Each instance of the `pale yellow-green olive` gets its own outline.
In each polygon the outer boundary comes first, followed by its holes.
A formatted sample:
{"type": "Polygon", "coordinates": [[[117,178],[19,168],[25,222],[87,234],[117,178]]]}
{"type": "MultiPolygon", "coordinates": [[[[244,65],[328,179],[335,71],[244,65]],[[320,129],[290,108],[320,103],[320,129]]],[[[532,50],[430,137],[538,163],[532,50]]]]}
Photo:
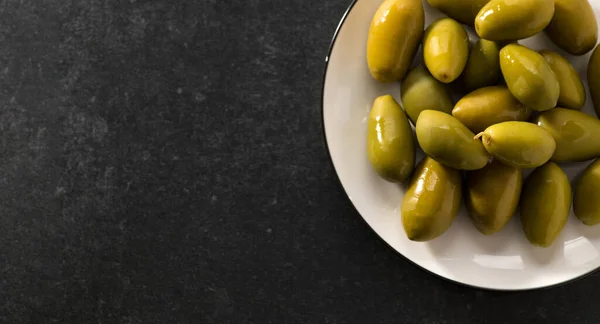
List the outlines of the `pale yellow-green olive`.
{"type": "Polygon", "coordinates": [[[496,124],[489,127],[483,132],[479,134],[485,148],[494,158],[507,165],[518,168],[534,168],[544,164],[551,158],[555,150],[556,146],[555,142],[551,134],[543,128],[531,123],[519,121],[509,121],[496,124]]]}
{"type": "Polygon", "coordinates": [[[442,18],[432,23],[425,32],[423,40],[423,52],[425,65],[433,76],[438,80],[444,83],[449,83],[458,78],[463,71],[467,62],[469,50],[469,41],[468,36],[463,26],[456,21],[450,18],[442,18]]]}
{"type": "Polygon", "coordinates": [[[469,216],[474,225],[482,234],[489,235],[500,231],[508,222],[512,217],[516,210],[520,197],[523,181],[522,169],[507,166],[496,160],[484,167],[484,168],[468,172],[467,176],[465,196],[465,202],[469,216]]]}
{"type": "Polygon", "coordinates": [[[492,86],[478,89],[468,94],[458,101],[452,111],[452,115],[475,133],[482,132],[488,127],[501,122],[508,121],[525,121],[531,116],[532,110],[527,107],[514,98],[506,86],[492,86]]]}
{"type": "Polygon", "coordinates": [[[413,241],[427,241],[435,239],[444,233],[451,225],[460,207],[462,191],[462,181],[460,172],[436,161],[429,157],[425,157],[416,167],[402,202],[401,211],[401,216],[403,227],[408,238],[413,241]]]}
{"type": "Polygon", "coordinates": [[[409,177],[413,169],[415,162],[415,146],[413,134],[408,119],[400,106],[391,95],[385,95],[376,98],[374,102],[368,118],[367,135],[367,150],[369,161],[376,172],[384,179],[391,182],[403,182],[409,177]]]}
{"type": "Polygon", "coordinates": [[[431,110],[424,110],[420,115],[416,125],[416,134],[419,145],[428,156],[445,165],[455,169],[464,170],[473,170],[483,168],[490,159],[480,140],[474,139],[474,133],[456,119],[450,115],[442,112],[431,110]]]}
{"type": "Polygon", "coordinates": [[[469,51],[469,55],[465,69],[459,79],[466,90],[471,91],[480,88],[493,85],[497,83],[501,76],[501,73],[499,59],[499,52],[502,46],[499,42],[490,41],[480,38],[469,51]]]}
{"type": "Polygon", "coordinates": [[[600,116],[600,44],[594,50],[589,60],[589,63],[587,69],[587,78],[590,90],[593,103],[597,116],[600,116]]]}
{"type": "Polygon", "coordinates": [[[574,55],[582,55],[593,49],[597,42],[598,36],[597,20],[593,9],[588,0],[555,0],[555,12],[550,24],[546,27],[545,32],[554,43],[567,52],[574,55]]]}
{"type": "Polygon", "coordinates": [[[404,78],[416,53],[423,35],[424,23],[424,12],[421,0],[385,0],[379,7],[371,21],[367,42],[367,63],[372,77],[378,81],[385,83],[399,81],[404,78]]]}
{"type": "Polygon", "coordinates": [[[530,37],[542,31],[550,22],[553,16],[555,10],[554,5],[554,0],[491,0],[480,10],[475,20],[475,28],[478,35],[482,38],[494,41],[512,41],[530,37]]]}
{"type": "Polygon", "coordinates": [[[598,199],[598,194],[600,191],[600,160],[596,160],[584,170],[575,183],[573,189],[574,193],[573,204],[574,213],[577,218],[585,224],[589,226],[595,225],[600,223],[600,199],[598,199]]]}
{"type": "Polygon", "coordinates": [[[522,103],[532,109],[539,111],[544,111],[556,107],[560,93],[560,86],[556,75],[544,58],[538,53],[524,46],[512,43],[501,49],[500,54],[500,63],[502,74],[511,93],[522,103]]]}
{"type": "Polygon", "coordinates": [[[520,202],[521,221],[524,232],[528,240],[534,245],[542,247],[549,247],[560,233],[564,227],[568,217],[571,203],[571,189],[569,181],[566,175],[558,165],[552,162],[548,162],[531,173],[525,182],[522,191],[520,202]]]}
{"type": "Polygon", "coordinates": [[[583,112],[562,108],[555,108],[542,113],[536,117],[532,121],[549,132],[556,142],[556,149],[551,159],[556,162],[572,162],[589,160],[600,156],[600,120],[583,112]]]}
{"type": "Polygon", "coordinates": [[[548,63],[555,74],[559,83],[560,90],[557,105],[566,108],[575,109],[579,110],[584,106],[586,99],[586,92],[581,78],[578,73],[566,58],[555,52],[547,50],[543,50],[539,52],[548,63]]]}
{"type": "Polygon", "coordinates": [[[450,113],[453,107],[453,103],[448,86],[434,78],[423,66],[417,66],[408,73],[401,85],[401,96],[402,104],[411,121],[415,124],[421,112],[425,110],[438,110],[446,113],[450,113]]]}
{"type": "Polygon", "coordinates": [[[475,18],[481,9],[489,0],[427,0],[428,3],[433,7],[441,11],[451,18],[468,25],[473,26],[475,18]]]}

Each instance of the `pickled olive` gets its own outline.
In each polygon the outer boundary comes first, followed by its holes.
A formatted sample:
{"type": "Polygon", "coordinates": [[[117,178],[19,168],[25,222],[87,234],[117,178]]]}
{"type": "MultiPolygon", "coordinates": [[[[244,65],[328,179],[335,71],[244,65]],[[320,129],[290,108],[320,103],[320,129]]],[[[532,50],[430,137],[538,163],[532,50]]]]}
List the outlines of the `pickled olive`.
{"type": "Polygon", "coordinates": [[[527,38],[541,32],[550,22],[554,14],[554,0],[491,0],[481,9],[475,19],[475,28],[478,35],[482,38],[494,41],[512,41],[527,38]]]}
{"type": "Polygon", "coordinates": [[[424,25],[424,12],[421,0],[385,0],[379,7],[371,21],[367,42],[367,62],[371,75],[375,80],[386,83],[401,80],[406,74],[419,46],[422,37],[424,25]]]}
{"type": "Polygon", "coordinates": [[[520,201],[521,223],[525,234],[528,240],[534,245],[542,247],[548,247],[552,244],[563,228],[568,218],[571,202],[571,189],[568,178],[559,166],[552,162],[549,162],[531,172],[524,184],[520,201]]]}
{"type": "Polygon", "coordinates": [[[426,110],[421,113],[416,125],[416,134],[419,145],[428,156],[445,165],[455,169],[466,170],[473,170],[483,168],[488,162],[490,158],[483,146],[481,141],[474,139],[474,134],[458,120],[450,115],[442,112],[431,110],[426,110]]]}
{"type": "Polygon", "coordinates": [[[388,181],[393,182],[402,182],[406,180],[412,172],[415,161],[415,147],[413,134],[408,120],[401,107],[391,95],[385,95],[376,98],[368,118],[367,145],[367,151],[369,160],[372,166],[379,176],[388,181]]]}
{"type": "Polygon", "coordinates": [[[443,234],[451,225],[460,207],[462,191],[462,181],[460,172],[436,161],[429,157],[425,157],[417,166],[411,180],[402,202],[401,211],[402,224],[409,239],[415,241],[429,241],[443,234]]]}
{"type": "Polygon", "coordinates": [[[593,9],[588,0],[555,0],[555,12],[550,24],[546,27],[545,32],[554,43],[567,52],[574,55],[582,55],[593,49],[597,42],[598,36],[597,20],[593,9]]]}
{"type": "Polygon", "coordinates": [[[554,139],[550,133],[537,125],[526,122],[514,121],[509,121],[496,124],[489,127],[483,132],[476,136],[481,137],[484,147],[494,158],[507,165],[518,168],[534,168],[544,164],[551,158],[556,146],[554,139]]]}
{"type": "Polygon", "coordinates": [[[423,40],[423,52],[425,65],[433,76],[438,80],[444,83],[449,83],[458,78],[465,68],[468,59],[469,47],[468,35],[462,25],[450,18],[442,18],[432,23],[425,32],[423,40]]]}
{"type": "Polygon", "coordinates": [[[556,107],[560,93],[560,86],[556,75],[544,58],[538,53],[524,46],[516,44],[510,44],[501,49],[500,54],[500,62],[501,70],[507,85],[513,96],[526,106],[538,111],[544,111],[556,107]]]}

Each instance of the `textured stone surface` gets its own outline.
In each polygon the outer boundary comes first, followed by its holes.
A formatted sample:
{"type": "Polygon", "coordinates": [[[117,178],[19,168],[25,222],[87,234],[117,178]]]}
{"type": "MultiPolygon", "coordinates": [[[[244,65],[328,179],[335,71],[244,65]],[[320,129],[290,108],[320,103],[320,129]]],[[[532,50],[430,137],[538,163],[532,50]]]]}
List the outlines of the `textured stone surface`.
{"type": "Polygon", "coordinates": [[[320,120],[321,79],[329,41],[348,0],[228,1],[205,0],[155,1],[48,0],[30,1],[7,0],[0,4],[0,323],[10,323],[542,323],[551,319],[559,323],[599,323],[600,312],[594,301],[600,299],[600,274],[551,290],[513,294],[492,293],[456,286],[416,269],[381,242],[354,211],[337,181],[323,145],[320,120]]]}

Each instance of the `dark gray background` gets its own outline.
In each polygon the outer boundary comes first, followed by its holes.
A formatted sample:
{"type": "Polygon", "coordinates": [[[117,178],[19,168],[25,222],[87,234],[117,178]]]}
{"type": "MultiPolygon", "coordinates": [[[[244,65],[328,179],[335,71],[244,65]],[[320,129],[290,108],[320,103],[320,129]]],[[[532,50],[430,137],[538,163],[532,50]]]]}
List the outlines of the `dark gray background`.
{"type": "Polygon", "coordinates": [[[206,0],[161,1],[49,0],[30,1],[6,0],[0,2],[0,323],[511,323],[599,323],[600,274],[551,290],[510,294],[487,292],[458,286],[418,270],[390,249],[369,229],[349,203],[334,174],[322,139],[320,105],[321,82],[329,41],[349,1],[269,0],[232,1],[206,0]]]}

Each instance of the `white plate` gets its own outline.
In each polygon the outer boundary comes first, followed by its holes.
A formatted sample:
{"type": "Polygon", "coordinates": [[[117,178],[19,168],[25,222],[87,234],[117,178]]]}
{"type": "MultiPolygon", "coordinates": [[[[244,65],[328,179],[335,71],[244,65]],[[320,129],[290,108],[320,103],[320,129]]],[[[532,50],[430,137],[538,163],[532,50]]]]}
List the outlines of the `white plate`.
{"type": "MultiPolygon", "coordinates": [[[[588,274],[600,266],[600,226],[592,227],[584,226],[571,214],[565,228],[550,248],[534,247],[528,243],[519,225],[518,215],[500,232],[491,236],[485,236],[479,233],[470,222],[463,206],[451,228],[442,236],[430,242],[424,243],[411,242],[407,238],[402,227],[399,209],[404,192],[400,186],[388,183],[377,176],[370,166],[366,152],[367,117],[374,98],[383,94],[391,94],[399,101],[399,84],[385,85],[373,81],[368,70],[365,56],[367,35],[371,19],[381,1],[373,0],[356,0],[346,12],[334,36],[327,62],[323,88],[323,121],[326,141],[334,167],[343,187],[354,206],[366,221],[380,237],[398,252],[419,266],[437,275],[462,284],[491,289],[506,290],[521,290],[545,287],[562,283],[588,274]]],[[[587,84],[585,71],[590,54],[579,57],[568,55],[552,44],[546,36],[539,35],[519,42],[534,49],[546,48],[558,51],[569,59],[587,84]]],[[[562,165],[571,180],[590,162],[562,165]]],[[[426,26],[442,15],[423,0],[426,14],[426,26]]],[[[594,115],[588,89],[588,100],[584,111],[594,115]]],[[[597,16],[600,12],[600,0],[591,0],[597,16]]],[[[417,163],[424,154],[419,152],[417,158],[417,163]]],[[[419,60],[422,55],[418,53],[415,60],[419,60]]],[[[469,29],[472,37],[475,33],[469,29]]]]}

